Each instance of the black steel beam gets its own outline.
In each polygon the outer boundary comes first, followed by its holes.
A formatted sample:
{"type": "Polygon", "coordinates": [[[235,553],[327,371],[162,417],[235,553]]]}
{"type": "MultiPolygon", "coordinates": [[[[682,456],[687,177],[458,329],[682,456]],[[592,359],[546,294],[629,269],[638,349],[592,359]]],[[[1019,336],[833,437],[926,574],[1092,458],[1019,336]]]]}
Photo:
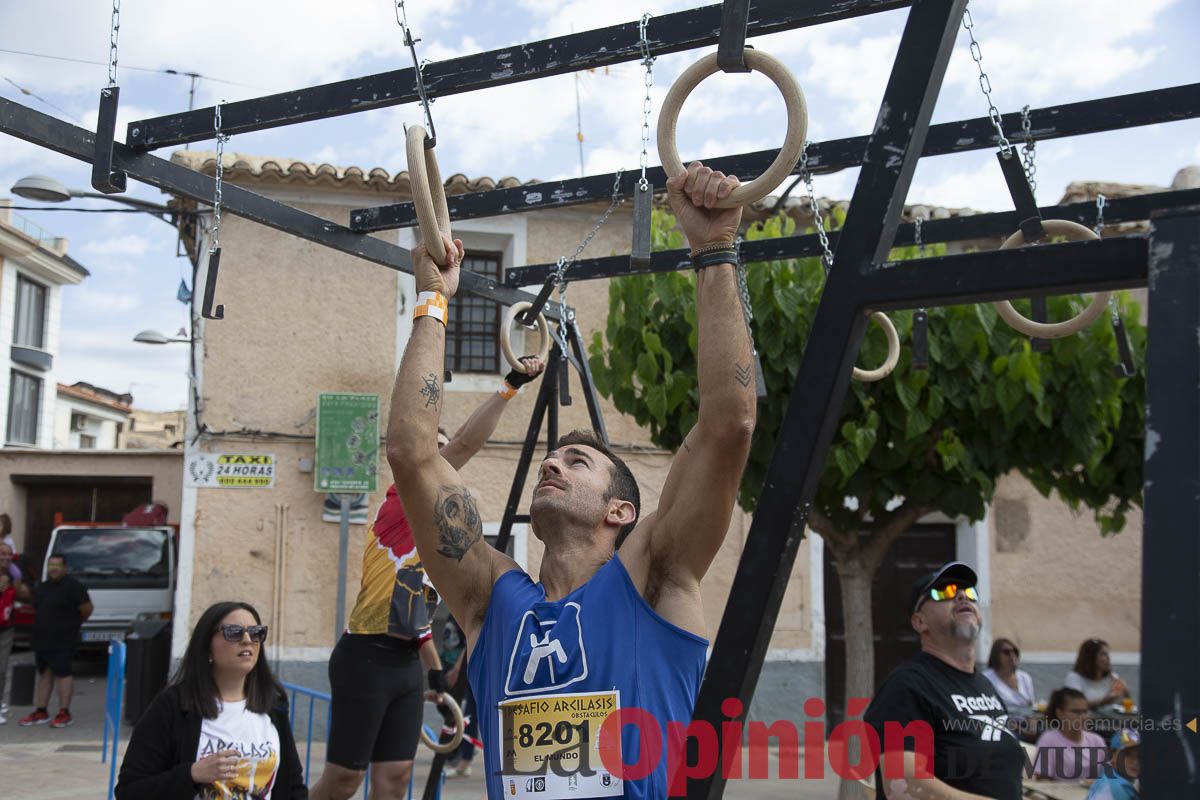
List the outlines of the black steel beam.
{"type": "MultiPolygon", "coordinates": [[[[967,0],[916,0],[911,8],[860,173],[827,285],[822,297],[750,529],[692,717],[721,732],[726,717],[721,707],[726,698],[736,698],[748,710],[793,566],[802,525],[815,492],[867,322],[856,297],[872,263],[882,261],[889,251],[913,171],[922,153],[929,122],[967,0]]],[[[687,796],[719,800],[726,780],[715,769],[707,778],[689,782],[687,796]]]]}
{"type": "Polygon", "coordinates": [[[1156,723],[1143,729],[1141,795],[1146,800],[1164,800],[1200,796],[1200,738],[1195,731],[1200,710],[1200,594],[1200,337],[1200,206],[1170,212],[1154,219],[1150,248],[1144,513],[1141,620],[1143,653],[1138,698],[1143,719],[1156,723]]]}
{"type": "MultiPolygon", "coordinates": [[[[638,21],[427,64],[424,73],[428,97],[435,98],[640,59],[638,21]]],[[[412,67],[228,104],[222,106],[223,132],[232,135],[414,102],[418,99],[412,67]]],[[[749,35],[758,36],[906,7],[911,0],[757,0],[750,11],[749,35]]],[[[656,56],[717,44],[721,27],[721,4],[654,17],[648,29],[651,53],[656,56]]],[[[214,109],[210,107],[129,123],[125,142],[138,149],[151,149],[211,139],[214,109]]]]}
{"type": "MultiPolygon", "coordinates": [[[[1030,110],[1031,132],[1038,141],[1042,141],[1200,117],[1200,82],[1181,86],[1030,110]]],[[[559,181],[539,183],[447,197],[451,220],[478,218],[591,202],[607,202],[611,196],[615,173],[559,181]]],[[[926,157],[995,148],[997,144],[995,130],[988,116],[931,126],[922,155],[926,157]]],[[[808,163],[815,174],[830,173],[860,165],[868,139],[867,135],[812,144],[808,163]]],[[[417,222],[411,202],[352,210],[351,227],[362,232],[412,226],[417,222]]],[[[744,178],[760,175],[775,158],[778,150],[766,150],[703,160],[715,169],[744,178]]],[[[626,169],[621,178],[622,194],[630,195],[641,172],[626,169]]],[[[647,178],[654,186],[664,186],[666,177],[660,166],[647,169],[647,178]]],[[[1005,130],[1021,130],[1021,113],[1003,115],[1005,130]]]]}
{"type": "MultiPolygon", "coordinates": [[[[922,226],[922,241],[927,244],[1008,236],[1018,230],[1017,213],[1009,211],[925,221],[922,226]]],[[[679,249],[653,253],[649,265],[641,266],[632,264],[628,256],[619,255],[578,260],[570,268],[566,276],[571,282],[602,278],[690,269],[689,250],[679,249]]],[[[1151,212],[1200,203],[1200,188],[1140,195],[1106,201],[1105,225],[1150,219],[1151,212]]],[[[742,260],[747,263],[820,255],[822,248],[816,233],[796,236],[746,241],[741,246],[742,260]]],[[[1090,227],[1096,222],[1096,205],[1092,201],[1064,205],[1041,207],[1041,218],[1070,220],[1090,227]]],[[[506,286],[515,287],[538,284],[556,269],[557,264],[539,264],[507,269],[505,276],[506,286]]],[[[915,245],[915,225],[903,224],[897,230],[893,246],[915,245]]],[[[832,230],[827,237],[835,247],[841,232],[832,230]]]]}
{"type": "Polygon", "coordinates": [[[886,263],[859,286],[856,302],[860,309],[887,310],[985,302],[1031,294],[1065,294],[1117,290],[1144,286],[1146,282],[1147,244],[1144,235],[951,255],[918,260],[886,263]]]}
{"type": "MultiPolygon", "coordinates": [[[[224,183],[222,212],[239,216],[350,255],[410,274],[412,270],[410,251],[270,199],[232,184],[224,183]]],[[[4,133],[90,164],[94,156],[94,133],[0,97],[0,133],[4,133]]],[[[115,142],[112,147],[112,167],[146,184],[208,204],[213,201],[215,183],[213,178],[185,167],[115,142]]],[[[505,304],[534,300],[532,294],[507,288],[490,278],[463,270],[459,284],[463,291],[505,304]]],[[[547,303],[543,312],[547,318],[559,319],[560,307],[557,303],[547,303]]]]}

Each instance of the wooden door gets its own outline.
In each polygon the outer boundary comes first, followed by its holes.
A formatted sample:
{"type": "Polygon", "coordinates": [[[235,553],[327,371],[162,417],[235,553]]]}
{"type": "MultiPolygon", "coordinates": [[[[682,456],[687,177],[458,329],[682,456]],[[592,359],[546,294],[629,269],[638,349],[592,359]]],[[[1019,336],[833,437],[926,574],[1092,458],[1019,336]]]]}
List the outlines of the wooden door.
{"type": "MultiPolygon", "coordinates": [[[[919,652],[919,641],[909,622],[911,614],[906,604],[913,584],[919,577],[956,558],[955,525],[946,524],[917,524],[907,531],[893,544],[872,583],[872,613],[874,633],[874,666],[876,687],[898,664],[919,652]]],[[[824,549],[824,584],[826,643],[826,673],[825,677],[828,731],[842,721],[845,715],[845,640],[840,583],[829,549],[824,549]]]]}

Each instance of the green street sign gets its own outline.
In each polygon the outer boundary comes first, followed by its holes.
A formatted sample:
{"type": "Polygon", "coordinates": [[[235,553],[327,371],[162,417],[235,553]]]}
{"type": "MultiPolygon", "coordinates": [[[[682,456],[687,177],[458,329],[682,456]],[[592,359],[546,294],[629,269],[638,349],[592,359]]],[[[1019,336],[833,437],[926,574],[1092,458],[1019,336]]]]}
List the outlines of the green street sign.
{"type": "Polygon", "coordinates": [[[377,469],[380,431],[379,420],[379,396],[374,394],[336,393],[319,393],[317,405],[316,458],[314,473],[314,489],[320,492],[350,493],[373,492],[377,490],[377,469]]]}

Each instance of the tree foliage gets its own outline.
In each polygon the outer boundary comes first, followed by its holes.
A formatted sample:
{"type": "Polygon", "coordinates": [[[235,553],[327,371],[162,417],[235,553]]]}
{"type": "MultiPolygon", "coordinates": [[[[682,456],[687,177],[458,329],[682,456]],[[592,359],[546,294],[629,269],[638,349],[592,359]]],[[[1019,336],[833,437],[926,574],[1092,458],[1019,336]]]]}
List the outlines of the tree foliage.
{"type": "MultiPolygon", "coordinates": [[[[1117,378],[1114,372],[1116,346],[1111,325],[1098,322],[1079,334],[1054,341],[1049,354],[1032,353],[1028,339],[1010,329],[988,304],[929,308],[929,370],[913,370],[911,348],[912,312],[888,312],[901,336],[902,354],[893,375],[874,383],[851,382],[818,489],[815,511],[840,531],[860,530],[865,515],[876,521],[888,519],[898,497],[906,506],[980,519],[1000,477],[1016,469],[1045,496],[1055,490],[1072,508],[1090,507],[1104,534],[1120,530],[1130,509],[1140,504],[1144,425],[1144,384],[1141,368],[1133,379],[1117,378]]],[[[603,336],[597,331],[589,349],[597,389],[649,431],[656,445],[676,450],[697,417],[695,279],[691,273],[675,272],[613,279],[609,288],[609,315],[603,336]]],[[[766,379],[767,397],[760,402],[754,442],[738,502],[749,512],[756,506],[825,281],[820,260],[805,258],[749,265],[746,274],[753,315],[754,338],[766,379]]],[[[655,250],[686,246],[669,213],[655,211],[653,233],[655,250]]],[[[1135,354],[1144,353],[1145,335],[1136,304],[1123,294],[1118,299],[1135,354]]],[[[883,362],[887,347],[882,331],[870,325],[857,364],[869,369],[883,362]]],[[[795,222],[779,217],[751,226],[747,239],[792,235],[795,222]]],[[[1080,312],[1089,298],[1070,296],[1049,298],[1050,319],[1061,320],[1080,312]]],[[[915,258],[915,247],[894,251],[893,258],[915,258]]],[[[1014,301],[1028,317],[1028,301],[1014,301]]]]}

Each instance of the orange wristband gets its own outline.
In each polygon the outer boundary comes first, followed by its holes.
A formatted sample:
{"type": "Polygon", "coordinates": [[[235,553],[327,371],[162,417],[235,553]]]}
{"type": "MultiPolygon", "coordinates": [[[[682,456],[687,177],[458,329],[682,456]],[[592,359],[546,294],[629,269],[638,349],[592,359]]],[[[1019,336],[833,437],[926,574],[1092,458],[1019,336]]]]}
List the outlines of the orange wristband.
{"type": "Polygon", "coordinates": [[[422,316],[430,316],[436,319],[444,325],[448,322],[448,299],[439,292],[423,291],[418,294],[413,314],[414,321],[422,316]]]}
{"type": "Polygon", "coordinates": [[[500,396],[507,400],[510,400],[518,394],[518,389],[512,386],[506,381],[502,381],[501,387],[496,391],[500,396]]]}

